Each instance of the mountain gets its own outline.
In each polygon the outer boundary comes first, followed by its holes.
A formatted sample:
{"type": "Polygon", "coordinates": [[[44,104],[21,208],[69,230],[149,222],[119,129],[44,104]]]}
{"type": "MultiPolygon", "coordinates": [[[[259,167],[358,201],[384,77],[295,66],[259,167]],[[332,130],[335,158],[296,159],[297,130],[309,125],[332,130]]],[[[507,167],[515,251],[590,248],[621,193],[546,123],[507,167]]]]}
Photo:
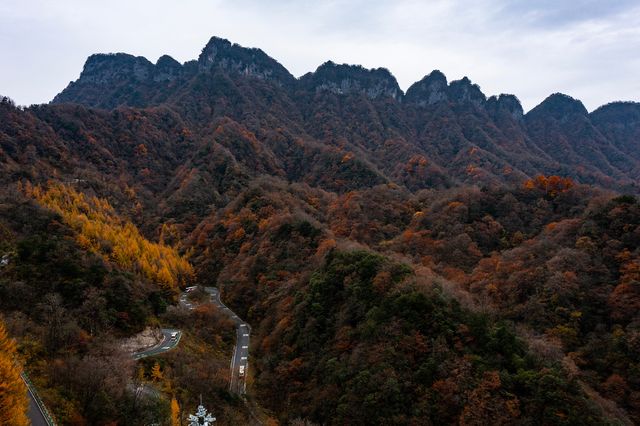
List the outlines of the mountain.
{"type": "Polygon", "coordinates": [[[453,81],[434,70],[403,92],[389,70],[326,62],[298,79],[260,49],[246,48],[213,36],[197,59],[182,64],[165,55],[156,62],[122,53],[91,55],[79,76],[48,104],[19,108],[8,98],[0,98],[0,251],[0,309],[47,401],[63,424],[127,424],[142,409],[150,424],[169,404],[140,406],[120,384],[153,377],[157,387],[170,390],[182,407],[195,408],[200,393],[221,410],[221,424],[247,423],[255,414],[228,392],[226,366],[235,331],[210,305],[186,314],[175,306],[179,289],[191,283],[220,287],[225,303],[252,325],[249,396],[265,409],[257,414],[285,424],[629,424],[640,421],[639,326],[640,203],[637,198],[640,173],[640,103],[611,103],[589,113],[578,99],[554,93],[527,114],[514,94],[485,95],[468,77],[453,81]],[[138,363],[139,373],[122,356],[115,342],[160,322],[185,331],[180,353],[138,363]],[[104,373],[117,364],[115,380],[104,373]],[[85,383],[105,391],[87,393],[85,383]],[[96,364],[101,375],[88,374],[96,364]]]}
{"type": "MultiPolygon", "coordinates": [[[[54,98],[52,104],[78,103],[87,107],[111,109],[120,106],[145,108],[162,105],[175,111],[199,134],[206,132],[205,125],[222,117],[232,119],[251,132],[259,133],[269,129],[287,129],[287,137],[302,140],[306,152],[313,151],[324,157],[333,157],[334,167],[347,167],[335,164],[337,153],[355,158],[358,169],[374,183],[385,181],[394,182],[414,190],[423,187],[449,187],[461,184],[488,184],[519,181],[538,174],[561,174],[583,182],[636,192],[640,168],[640,157],[637,153],[637,122],[629,122],[627,131],[614,133],[602,121],[603,114],[599,109],[590,115],[580,102],[562,94],[554,94],[525,115],[515,95],[486,96],[467,77],[449,83],[441,71],[433,71],[403,93],[393,75],[386,69],[369,70],[362,67],[328,62],[296,80],[283,66],[260,50],[245,48],[213,36],[197,60],[180,64],[168,56],[161,57],[155,65],[145,59],[124,54],[94,55],[89,58],[79,78],[54,98]]],[[[280,159],[281,172],[292,178],[318,185],[318,177],[301,176],[299,159],[305,157],[301,145],[273,146],[262,136],[267,155],[280,159]]],[[[357,187],[359,179],[345,180],[343,174],[322,183],[332,189],[357,187]]],[[[632,109],[635,104],[623,104],[609,114],[625,114],[624,109],[632,109]]]]}

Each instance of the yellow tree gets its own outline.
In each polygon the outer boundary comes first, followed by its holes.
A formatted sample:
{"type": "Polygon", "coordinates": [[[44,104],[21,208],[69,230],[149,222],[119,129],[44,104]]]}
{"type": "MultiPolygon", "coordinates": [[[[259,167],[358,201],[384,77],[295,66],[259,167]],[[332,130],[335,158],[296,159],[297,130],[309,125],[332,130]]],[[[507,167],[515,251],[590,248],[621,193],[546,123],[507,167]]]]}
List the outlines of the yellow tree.
{"type": "Polygon", "coordinates": [[[0,320],[0,425],[25,426],[29,424],[26,414],[28,406],[27,393],[26,387],[20,376],[20,369],[16,362],[16,351],[15,342],[8,335],[3,323],[0,320]]]}
{"type": "Polygon", "coordinates": [[[156,362],[152,368],[151,372],[151,376],[154,381],[162,381],[163,379],[163,374],[161,370],[160,365],[156,362]]]}
{"type": "Polygon", "coordinates": [[[174,396],[171,400],[171,426],[180,426],[180,408],[178,403],[174,396]]]}

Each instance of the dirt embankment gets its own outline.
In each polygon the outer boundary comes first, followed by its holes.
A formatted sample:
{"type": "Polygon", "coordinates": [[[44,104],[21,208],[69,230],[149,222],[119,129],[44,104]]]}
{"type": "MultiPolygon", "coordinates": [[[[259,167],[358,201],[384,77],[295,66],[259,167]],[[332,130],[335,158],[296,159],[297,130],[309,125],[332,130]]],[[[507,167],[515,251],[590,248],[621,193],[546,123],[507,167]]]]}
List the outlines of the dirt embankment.
{"type": "Polygon", "coordinates": [[[155,328],[147,327],[145,330],[123,341],[121,346],[124,351],[131,353],[137,352],[154,346],[161,342],[163,337],[162,333],[159,328],[155,328]]]}

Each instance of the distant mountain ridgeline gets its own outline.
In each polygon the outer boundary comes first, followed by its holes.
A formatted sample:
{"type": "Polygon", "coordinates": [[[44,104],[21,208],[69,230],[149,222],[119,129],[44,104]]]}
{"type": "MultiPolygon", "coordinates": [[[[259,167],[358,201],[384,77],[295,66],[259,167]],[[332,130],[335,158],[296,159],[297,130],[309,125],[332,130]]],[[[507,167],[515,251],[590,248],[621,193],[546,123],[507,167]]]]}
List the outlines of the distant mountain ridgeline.
{"type": "MultiPolygon", "coordinates": [[[[80,76],[49,104],[18,108],[7,98],[0,98],[0,218],[0,255],[10,263],[0,272],[0,306],[10,328],[41,342],[46,354],[32,350],[31,363],[69,351],[84,351],[90,336],[128,335],[155,321],[187,281],[220,287],[229,306],[252,325],[252,395],[283,423],[354,424],[367,417],[374,424],[607,424],[630,424],[640,420],[639,342],[640,211],[637,199],[640,170],[640,103],[612,103],[589,113],[579,100],[555,93],[526,115],[515,95],[487,96],[467,78],[452,82],[435,70],[403,92],[390,71],[327,62],[298,79],[265,53],[213,37],[198,59],[181,64],[165,55],[155,63],[123,53],[90,56],[80,76]],[[61,313],[60,329],[50,330],[44,308],[61,313]],[[35,332],[20,330],[26,314],[35,332]],[[33,311],[31,304],[45,297],[45,305],[33,311]]],[[[118,407],[105,414],[89,403],[68,412],[103,421],[118,419],[118,407]]],[[[46,370],[54,385],[65,388],[60,374],[46,370]]],[[[124,395],[114,386],[112,401],[124,395]]],[[[81,391],[61,399],[79,400],[81,391]]]]}
{"type": "MultiPolygon", "coordinates": [[[[120,53],[93,55],[87,61],[80,77],[54,98],[53,104],[76,103],[91,107],[111,109],[122,106],[145,108],[162,105],[178,113],[196,134],[207,137],[217,121],[224,117],[255,136],[263,151],[250,153],[262,161],[273,158],[279,171],[289,178],[340,190],[389,180],[412,189],[449,187],[461,184],[517,182],[537,174],[555,174],[606,187],[636,191],[640,170],[638,139],[640,132],[640,104],[616,102],[588,113],[581,102],[563,94],[553,94],[526,115],[515,95],[503,95],[487,97],[467,77],[450,83],[440,71],[433,71],[403,93],[393,75],[384,68],[370,70],[363,67],[326,62],[315,71],[296,79],[283,66],[259,49],[251,49],[214,37],[206,45],[198,59],[181,64],[165,55],[154,64],[143,58],[120,53]],[[301,175],[327,157],[333,157],[331,175],[321,178],[301,175]],[[354,171],[346,160],[335,164],[337,158],[360,162],[354,171]]],[[[238,162],[247,161],[246,157],[231,149],[238,162]]]]}

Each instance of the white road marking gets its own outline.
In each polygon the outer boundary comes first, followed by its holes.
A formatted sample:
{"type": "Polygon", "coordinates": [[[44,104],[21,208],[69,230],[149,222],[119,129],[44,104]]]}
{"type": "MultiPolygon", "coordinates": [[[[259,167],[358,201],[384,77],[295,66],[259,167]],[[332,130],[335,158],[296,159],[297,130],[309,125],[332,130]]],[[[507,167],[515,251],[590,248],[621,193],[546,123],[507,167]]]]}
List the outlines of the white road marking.
{"type": "Polygon", "coordinates": [[[243,337],[248,337],[249,335],[250,334],[245,334],[247,333],[243,334],[243,337]]]}
{"type": "Polygon", "coordinates": [[[242,346],[243,349],[248,349],[248,346],[242,346]]]}
{"type": "Polygon", "coordinates": [[[247,357],[241,357],[241,360],[247,360],[247,357]]]}

